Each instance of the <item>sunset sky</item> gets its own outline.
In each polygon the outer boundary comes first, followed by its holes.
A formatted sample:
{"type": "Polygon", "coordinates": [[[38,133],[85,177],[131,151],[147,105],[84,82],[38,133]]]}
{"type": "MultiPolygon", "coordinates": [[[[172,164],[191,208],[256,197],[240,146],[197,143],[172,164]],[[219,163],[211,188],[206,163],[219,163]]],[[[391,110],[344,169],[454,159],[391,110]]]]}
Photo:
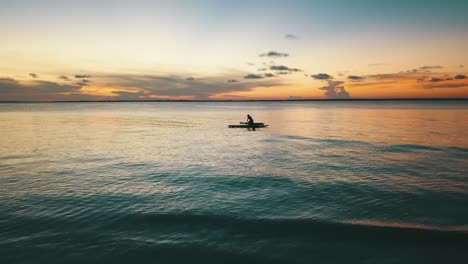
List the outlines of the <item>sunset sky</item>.
{"type": "Polygon", "coordinates": [[[367,0],[237,1],[217,0],[177,1],[63,0],[0,0],[0,101],[118,100],[183,99],[243,100],[248,99],[443,98],[468,98],[468,0],[425,1],[393,0],[367,0]]]}

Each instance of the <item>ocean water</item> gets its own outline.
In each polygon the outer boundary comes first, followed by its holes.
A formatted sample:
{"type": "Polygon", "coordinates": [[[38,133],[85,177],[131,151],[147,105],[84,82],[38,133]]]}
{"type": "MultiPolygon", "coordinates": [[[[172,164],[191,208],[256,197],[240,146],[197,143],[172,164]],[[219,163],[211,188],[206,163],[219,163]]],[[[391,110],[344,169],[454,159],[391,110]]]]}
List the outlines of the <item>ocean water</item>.
{"type": "Polygon", "coordinates": [[[350,263],[466,263],[468,252],[468,101],[261,102],[176,102],[0,104],[0,263],[350,263]],[[243,121],[248,113],[257,121],[269,124],[268,128],[251,131],[244,129],[231,129],[226,126],[243,121]]]}

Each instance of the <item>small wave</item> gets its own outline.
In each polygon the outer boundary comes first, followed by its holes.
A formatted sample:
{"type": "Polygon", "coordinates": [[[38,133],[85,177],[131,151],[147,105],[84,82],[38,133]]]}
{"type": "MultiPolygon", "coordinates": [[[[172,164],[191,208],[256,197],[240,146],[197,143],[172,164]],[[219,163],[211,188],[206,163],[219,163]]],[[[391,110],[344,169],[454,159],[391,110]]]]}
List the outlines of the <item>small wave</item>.
{"type": "MultiPolygon", "coordinates": [[[[34,258],[42,257],[43,262],[70,257],[81,262],[89,262],[89,257],[94,256],[108,260],[114,258],[115,262],[140,260],[146,257],[154,261],[157,256],[167,259],[178,260],[182,263],[190,262],[195,257],[212,260],[210,263],[270,263],[277,260],[281,263],[308,263],[318,257],[329,257],[332,250],[343,250],[343,245],[351,251],[371,247],[381,248],[370,259],[383,257],[378,254],[390,251],[395,255],[394,245],[401,249],[412,248],[437,248],[436,255],[446,249],[460,257],[468,245],[468,230],[464,227],[450,227],[444,228],[407,224],[392,224],[368,221],[332,222],[317,219],[259,218],[248,218],[229,215],[179,213],[154,214],[148,213],[119,214],[110,213],[98,218],[91,215],[77,222],[70,218],[50,217],[27,217],[7,218],[0,213],[0,218],[8,221],[1,223],[5,228],[0,228],[0,252],[7,257],[8,263],[25,262],[26,257],[22,252],[31,253],[34,258]],[[315,253],[311,252],[311,248],[318,249],[315,253]],[[322,250],[329,251],[318,254],[322,250]]],[[[400,250],[395,253],[402,259],[409,252],[400,250]]],[[[345,259],[338,258],[336,263],[344,263],[345,259]]],[[[361,256],[353,256],[357,260],[361,256]]]]}
{"type": "Polygon", "coordinates": [[[24,154],[26,155],[14,155],[0,156],[0,160],[9,160],[20,159],[24,159],[33,157],[33,155],[28,155],[24,154]]]}
{"type": "Polygon", "coordinates": [[[351,145],[372,145],[372,143],[363,141],[351,140],[334,139],[328,138],[329,139],[308,137],[303,136],[291,135],[281,135],[278,137],[285,139],[303,141],[325,144],[340,146],[351,145]]]}
{"type": "MultiPolygon", "coordinates": [[[[270,236],[292,236],[307,237],[311,239],[356,239],[391,240],[432,242],[468,244],[468,226],[451,226],[441,227],[407,223],[389,223],[381,221],[363,220],[351,220],[343,222],[332,222],[319,219],[301,218],[250,218],[225,215],[203,214],[170,213],[164,214],[145,214],[140,213],[126,214],[120,213],[116,216],[109,212],[108,217],[100,218],[101,223],[94,222],[93,226],[99,225],[109,231],[116,229],[145,229],[140,231],[165,228],[176,229],[180,226],[184,231],[187,227],[194,230],[201,228],[215,231],[221,229],[228,231],[253,235],[266,234],[270,236]]],[[[72,226],[80,227],[79,223],[70,218],[52,217],[18,217],[14,219],[10,217],[3,217],[5,224],[14,222],[14,226],[26,226],[30,228],[34,226],[47,227],[49,222],[54,224],[49,227],[55,229],[61,226],[72,226]]],[[[81,219],[85,223],[91,223],[93,216],[89,215],[87,220],[81,219]]]]}
{"type": "Polygon", "coordinates": [[[374,221],[359,221],[355,220],[347,222],[332,222],[315,219],[306,219],[296,218],[292,219],[284,218],[245,218],[232,216],[222,215],[184,214],[137,214],[119,218],[120,219],[112,224],[120,227],[124,224],[128,226],[134,226],[145,225],[149,228],[154,227],[189,226],[215,230],[221,229],[239,233],[252,234],[266,234],[269,236],[290,236],[307,237],[310,239],[337,239],[386,240],[396,240],[406,242],[416,241],[426,243],[432,242],[439,243],[445,243],[468,244],[468,227],[464,226],[437,227],[414,224],[398,223],[389,223],[374,221]]]}
{"type": "Polygon", "coordinates": [[[340,147],[343,146],[354,146],[352,145],[371,147],[375,148],[379,151],[386,152],[409,152],[422,150],[433,151],[453,151],[460,152],[460,154],[468,154],[468,148],[448,146],[434,146],[419,144],[390,144],[383,142],[373,142],[354,140],[331,139],[315,138],[302,136],[292,135],[281,135],[278,137],[285,139],[306,141],[325,144],[328,145],[340,147]]]}
{"type": "Polygon", "coordinates": [[[439,151],[443,149],[444,148],[438,147],[424,145],[410,144],[398,144],[396,145],[389,145],[382,148],[382,151],[391,152],[405,152],[418,150],[422,150],[439,151]]]}

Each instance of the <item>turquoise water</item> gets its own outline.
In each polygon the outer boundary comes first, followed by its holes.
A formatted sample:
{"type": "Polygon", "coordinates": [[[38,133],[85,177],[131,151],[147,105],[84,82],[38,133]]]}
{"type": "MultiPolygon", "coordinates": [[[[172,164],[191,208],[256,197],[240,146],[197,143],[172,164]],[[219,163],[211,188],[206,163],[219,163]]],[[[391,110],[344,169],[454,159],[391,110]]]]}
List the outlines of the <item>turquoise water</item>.
{"type": "Polygon", "coordinates": [[[465,263],[468,241],[468,101],[402,101],[364,102],[339,102],[107,103],[0,104],[0,263],[134,263],[143,262],[168,263],[465,263]],[[251,114],[256,121],[269,124],[269,128],[250,131],[243,129],[228,129],[227,125],[245,121],[246,114],[251,114]]]}

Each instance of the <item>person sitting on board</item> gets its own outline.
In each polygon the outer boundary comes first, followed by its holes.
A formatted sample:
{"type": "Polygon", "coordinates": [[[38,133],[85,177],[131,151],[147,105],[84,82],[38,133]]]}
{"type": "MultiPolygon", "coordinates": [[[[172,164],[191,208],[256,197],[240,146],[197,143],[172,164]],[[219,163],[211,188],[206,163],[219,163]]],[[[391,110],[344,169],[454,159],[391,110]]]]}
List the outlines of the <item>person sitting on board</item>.
{"type": "Polygon", "coordinates": [[[253,131],[255,131],[254,121],[252,117],[248,114],[247,115],[247,122],[250,128],[252,128],[253,131]]]}

